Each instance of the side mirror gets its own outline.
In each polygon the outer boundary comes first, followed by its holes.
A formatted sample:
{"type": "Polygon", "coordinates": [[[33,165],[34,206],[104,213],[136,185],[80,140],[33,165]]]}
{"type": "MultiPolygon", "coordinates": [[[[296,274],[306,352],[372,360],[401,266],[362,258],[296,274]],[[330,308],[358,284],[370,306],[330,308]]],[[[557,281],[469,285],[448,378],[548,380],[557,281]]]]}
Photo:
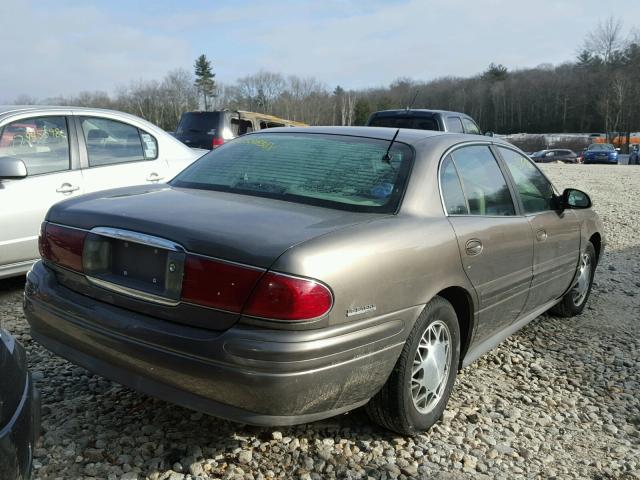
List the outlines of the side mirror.
{"type": "Polygon", "coordinates": [[[494,132],[488,131],[484,133],[485,136],[492,137],[494,136],[494,132]]]}
{"type": "Polygon", "coordinates": [[[0,157],[0,180],[7,179],[21,179],[27,177],[27,171],[26,166],[22,160],[18,158],[4,156],[6,157],[0,157]]]}
{"type": "Polygon", "coordinates": [[[562,210],[567,209],[584,209],[592,207],[592,202],[590,198],[586,193],[576,189],[569,188],[564,190],[560,199],[560,207],[562,210]]]}

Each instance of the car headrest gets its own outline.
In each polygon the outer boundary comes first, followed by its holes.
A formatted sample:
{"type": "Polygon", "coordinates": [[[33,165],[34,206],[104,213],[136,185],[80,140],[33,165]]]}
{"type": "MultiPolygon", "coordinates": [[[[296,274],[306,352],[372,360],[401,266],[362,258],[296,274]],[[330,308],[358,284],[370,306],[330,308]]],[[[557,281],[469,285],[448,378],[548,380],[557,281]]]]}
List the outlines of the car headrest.
{"type": "Polygon", "coordinates": [[[87,140],[98,140],[103,139],[108,137],[108,135],[104,130],[98,129],[93,129],[88,132],[87,136],[87,140]]]}

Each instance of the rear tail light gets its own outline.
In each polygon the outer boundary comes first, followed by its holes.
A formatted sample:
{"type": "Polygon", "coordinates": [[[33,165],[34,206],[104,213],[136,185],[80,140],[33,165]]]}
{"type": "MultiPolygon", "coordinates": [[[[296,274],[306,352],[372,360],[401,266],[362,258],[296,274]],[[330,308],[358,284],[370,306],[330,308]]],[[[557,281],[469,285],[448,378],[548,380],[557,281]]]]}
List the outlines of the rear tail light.
{"type": "Polygon", "coordinates": [[[212,148],[214,149],[224,144],[224,140],[225,139],[221,138],[214,137],[213,140],[212,144],[212,148]]]}
{"type": "Polygon", "coordinates": [[[333,297],[329,288],[318,282],[308,279],[280,274],[272,272],[268,272],[263,276],[252,294],[243,311],[243,315],[276,320],[295,321],[309,320],[323,316],[331,309],[333,302],[333,297]]]}
{"type": "Polygon", "coordinates": [[[80,272],[83,272],[82,259],[84,242],[87,232],[82,230],[52,224],[45,221],[42,225],[39,240],[39,248],[42,258],[64,267],[80,272]]]}
{"type": "Polygon", "coordinates": [[[193,255],[186,255],[182,291],[182,300],[192,303],[237,313],[241,312],[243,306],[261,275],[264,271],[193,255]]]}

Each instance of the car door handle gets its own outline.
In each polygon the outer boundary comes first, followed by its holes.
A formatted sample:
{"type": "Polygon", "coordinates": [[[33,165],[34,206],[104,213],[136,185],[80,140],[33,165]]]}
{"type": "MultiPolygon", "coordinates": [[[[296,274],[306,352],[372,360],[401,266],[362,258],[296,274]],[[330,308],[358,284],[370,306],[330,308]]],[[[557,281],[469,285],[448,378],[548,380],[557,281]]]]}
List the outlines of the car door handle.
{"type": "Polygon", "coordinates": [[[158,175],[157,173],[153,172],[149,174],[149,175],[146,179],[146,181],[153,182],[157,182],[165,178],[163,177],[158,175]]]}
{"type": "Polygon", "coordinates": [[[73,186],[72,184],[64,182],[57,190],[56,188],[56,192],[61,193],[71,193],[75,191],[79,190],[80,187],[76,186],[73,186]]]}
{"type": "Polygon", "coordinates": [[[544,242],[548,237],[547,231],[543,229],[539,229],[536,233],[536,240],[540,242],[544,242]]]}
{"type": "Polygon", "coordinates": [[[480,254],[483,250],[483,245],[481,241],[477,239],[471,239],[466,242],[465,248],[467,255],[471,256],[475,256],[480,254]]]}

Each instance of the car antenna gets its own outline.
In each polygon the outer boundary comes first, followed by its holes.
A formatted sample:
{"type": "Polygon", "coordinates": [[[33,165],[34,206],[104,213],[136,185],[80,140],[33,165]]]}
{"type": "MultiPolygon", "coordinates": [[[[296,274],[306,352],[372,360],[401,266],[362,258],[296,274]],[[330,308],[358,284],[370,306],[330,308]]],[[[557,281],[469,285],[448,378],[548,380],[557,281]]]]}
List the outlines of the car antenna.
{"type": "Polygon", "coordinates": [[[421,90],[417,89],[410,103],[406,108],[406,110],[410,110],[415,102],[420,91],[421,90]]]}
{"type": "Polygon", "coordinates": [[[382,160],[390,165],[391,165],[391,159],[390,150],[396,139],[400,131],[400,129],[398,128],[388,146],[387,150],[385,154],[382,158],[382,160]]]}

